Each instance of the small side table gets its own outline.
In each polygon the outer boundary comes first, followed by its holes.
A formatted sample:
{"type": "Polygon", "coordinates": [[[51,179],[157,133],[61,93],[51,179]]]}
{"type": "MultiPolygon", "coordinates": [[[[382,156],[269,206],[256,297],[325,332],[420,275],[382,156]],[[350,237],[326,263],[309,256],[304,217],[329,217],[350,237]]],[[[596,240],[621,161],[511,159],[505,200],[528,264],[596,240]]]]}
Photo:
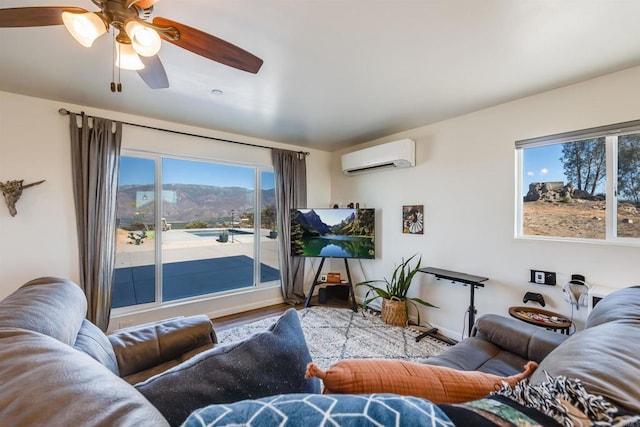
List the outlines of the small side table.
{"type": "Polygon", "coordinates": [[[513,317],[520,320],[537,326],[544,327],[550,330],[559,331],[563,334],[569,335],[569,330],[572,324],[570,320],[557,313],[532,307],[518,306],[520,307],[509,307],[509,314],[513,317]]]}

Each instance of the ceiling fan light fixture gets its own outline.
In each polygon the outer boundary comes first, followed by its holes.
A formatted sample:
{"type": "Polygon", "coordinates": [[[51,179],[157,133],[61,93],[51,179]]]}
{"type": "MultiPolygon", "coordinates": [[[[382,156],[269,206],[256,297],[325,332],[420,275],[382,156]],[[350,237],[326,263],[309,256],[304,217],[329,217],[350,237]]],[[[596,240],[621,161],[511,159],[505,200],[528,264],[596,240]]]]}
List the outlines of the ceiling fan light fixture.
{"type": "Polygon", "coordinates": [[[97,14],[92,12],[80,13],[73,13],[64,11],[62,14],[63,23],[70,34],[82,45],[86,47],[91,47],[94,41],[99,37],[106,32],[106,27],[104,22],[97,14]]]}
{"type": "Polygon", "coordinates": [[[147,57],[156,55],[159,51],[161,46],[161,39],[159,35],[155,30],[140,23],[134,20],[128,21],[125,26],[125,30],[131,41],[132,46],[138,54],[147,57]]]}
{"type": "Polygon", "coordinates": [[[118,42],[116,46],[116,66],[122,69],[129,70],[141,70],[145,67],[140,58],[136,52],[131,44],[120,43],[118,42]]]}

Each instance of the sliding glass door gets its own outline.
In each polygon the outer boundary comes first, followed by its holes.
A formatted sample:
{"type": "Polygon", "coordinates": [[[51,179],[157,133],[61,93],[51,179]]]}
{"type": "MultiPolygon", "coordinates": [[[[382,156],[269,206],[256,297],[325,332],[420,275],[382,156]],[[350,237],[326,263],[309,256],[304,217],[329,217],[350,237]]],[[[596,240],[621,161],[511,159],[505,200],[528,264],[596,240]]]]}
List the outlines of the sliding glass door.
{"type": "Polygon", "coordinates": [[[118,241],[116,278],[114,292],[114,308],[198,298],[213,294],[240,290],[279,280],[275,225],[275,204],[272,172],[258,167],[220,163],[203,160],[165,157],[160,155],[146,157],[122,156],[118,201],[119,235],[127,236],[118,241]]]}
{"type": "Polygon", "coordinates": [[[156,261],[155,198],[156,176],[154,159],[122,156],[120,160],[120,172],[118,185],[116,223],[116,261],[112,308],[151,303],[156,302],[156,261]]]}

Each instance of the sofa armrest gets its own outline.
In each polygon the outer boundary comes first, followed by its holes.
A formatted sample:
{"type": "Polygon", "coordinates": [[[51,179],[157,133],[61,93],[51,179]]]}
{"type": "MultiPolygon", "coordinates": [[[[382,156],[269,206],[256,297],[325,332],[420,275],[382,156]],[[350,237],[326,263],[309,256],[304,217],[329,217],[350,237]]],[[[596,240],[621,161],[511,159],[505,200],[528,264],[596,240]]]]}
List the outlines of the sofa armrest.
{"type": "Polygon", "coordinates": [[[503,349],[518,355],[525,359],[535,361],[539,363],[554,349],[568,338],[568,336],[555,332],[511,318],[494,314],[488,314],[482,316],[478,319],[474,328],[475,336],[486,340],[498,346],[503,349]]]}
{"type": "Polygon", "coordinates": [[[121,378],[161,364],[174,359],[197,348],[217,342],[212,322],[204,315],[182,317],[116,331],[108,336],[115,352],[121,378]]]}

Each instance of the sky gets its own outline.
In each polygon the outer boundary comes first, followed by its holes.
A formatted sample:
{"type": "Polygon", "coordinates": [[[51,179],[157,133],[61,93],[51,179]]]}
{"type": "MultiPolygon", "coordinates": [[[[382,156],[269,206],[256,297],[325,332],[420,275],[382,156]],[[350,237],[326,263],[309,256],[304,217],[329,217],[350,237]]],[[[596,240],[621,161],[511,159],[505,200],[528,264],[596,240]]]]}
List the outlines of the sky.
{"type": "Polygon", "coordinates": [[[535,182],[547,182],[560,181],[566,184],[566,177],[564,173],[563,164],[559,159],[562,157],[562,144],[551,145],[524,149],[523,162],[523,169],[524,173],[523,182],[523,190],[525,195],[529,188],[529,184],[535,182]]]}
{"type": "MultiPolygon", "coordinates": [[[[251,189],[254,187],[253,168],[247,167],[173,159],[163,159],[163,184],[197,184],[230,187],[234,186],[251,189]]],[[[524,195],[528,190],[529,184],[533,182],[544,182],[561,181],[566,183],[562,162],[558,159],[562,157],[562,144],[551,145],[525,149],[523,159],[523,168],[524,172],[523,187],[524,195]]],[[[129,185],[154,184],[154,160],[150,159],[121,156],[119,185],[129,185]]],[[[273,173],[265,173],[262,177],[262,189],[274,189],[273,173]]]]}
{"type": "MultiPolygon", "coordinates": [[[[240,187],[254,189],[254,169],[250,167],[234,166],[203,162],[172,159],[163,159],[163,184],[190,184],[213,185],[225,187],[240,187]]],[[[120,167],[119,186],[130,185],[153,184],[154,180],[154,160],[150,159],[121,156],[120,167]]],[[[262,178],[262,189],[274,189],[273,173],[263,173],[262,178]]]]}

